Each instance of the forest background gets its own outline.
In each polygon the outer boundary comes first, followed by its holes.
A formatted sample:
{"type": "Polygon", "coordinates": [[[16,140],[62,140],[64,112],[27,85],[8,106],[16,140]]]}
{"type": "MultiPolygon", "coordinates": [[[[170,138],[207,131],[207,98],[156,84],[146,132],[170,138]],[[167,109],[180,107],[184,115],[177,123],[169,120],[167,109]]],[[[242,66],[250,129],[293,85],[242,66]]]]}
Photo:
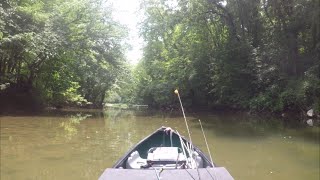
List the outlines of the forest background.
{"type": "Polygon", "coordinates": [[[35,110],[50,106],[55,107],[74,106],[97,108],[102,108],[105,103],[146,104],[153,108],[176,109],[178,104],[173,92],[176,87],[180,91],[186,108],[213,110],[235,109],[256,112],[271,112],[275,113],[292,112],[305,112],[310,109],[320,112],[320,0],[229,0],[225,1],[213,0],[145,0],[141,2],[141,11],[143,15],[140,26],[140,34],[144,41],[143,56],[137,65],[131,66],[124,53],[130,48],[126,42],[128,35],[128,28],[114,20],[111,7],[101,0],[2,0],[0,6],[0,111],[35,110]]]}

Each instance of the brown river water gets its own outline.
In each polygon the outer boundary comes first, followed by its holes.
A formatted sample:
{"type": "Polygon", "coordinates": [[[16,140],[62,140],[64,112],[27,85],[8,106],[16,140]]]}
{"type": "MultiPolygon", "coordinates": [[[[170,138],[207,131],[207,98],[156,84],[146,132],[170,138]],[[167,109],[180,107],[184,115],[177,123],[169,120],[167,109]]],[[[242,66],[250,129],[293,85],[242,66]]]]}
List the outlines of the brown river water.
{"type": "MultiPolygon", "coordinates": [[[[39,179],[43,180],[58,179],[78,180],[97,179],[101,175],[105,168],[111,167],[127,150],[143,138],[162,126],[169,126],[180,131],[178,132],[187,137],[187,131],[182,116],[177,114],[152,112],[120,110],[107,110],[105,111],[49,111],[38,115],[28,116],[0,116],[1,144],[0,143],[1,161],[0,166],[1,180],[30,180],[39,179]]],[[[244,115],[216,114],[203,113],[199,114],[189,114],[187,118],[190,126],[192,140],[202,151],[207,152],[198,119],[201,118],[214,161],[218,165],[226,167],[235,179],[252,180],[288,179],[293,180],[320,180],[320,157],[319,127],[295,126],[277,119],[252,117],[244,115]]]]}

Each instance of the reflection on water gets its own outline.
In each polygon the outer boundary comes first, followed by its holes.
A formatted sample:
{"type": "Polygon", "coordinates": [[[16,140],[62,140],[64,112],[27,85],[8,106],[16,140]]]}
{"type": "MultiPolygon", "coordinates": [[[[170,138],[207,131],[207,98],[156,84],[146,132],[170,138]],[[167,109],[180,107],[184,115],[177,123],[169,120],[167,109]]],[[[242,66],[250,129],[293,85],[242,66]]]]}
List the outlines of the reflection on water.
{"type": "MultiPolygon", "coordinates": [[[[61,111],[49,112],[36,116],[6,116],[0,117],[1,147],[0,179],[97,179],[106,167],[110,167],[133,145],[152,132],[162,126],[169,126],[178,130],[181,134],[186,135],[186,129],[181,115],[138,111],[119,110],[97,111],[61,111]]],[[[199,124],[197,119],[201,119],[213,156],[214,161],[219,165],[227,167],[231,174],[237,179],[309,179],[319,180],[319,170],[319,127],[292,127],[277,119],[264,119],[242,115],[210,114],[193,114],[188,117],[189,124],[192,134],[193,142],[205,151],[206,149],[199,124]]]]}
{"type": "Polygon", "coordinates": [[[60,125],[65,131],[65,138],[66,136],[69,140],[70,139],[77,134],[78,130],[77,131],[77,127],[80,123],[80,121],[87,119],[87,118],[92,116],[91,114],[87,114],[77,113],[76,115],[72,115],[70,116],[70,120],[61,122],[60,125]]]}

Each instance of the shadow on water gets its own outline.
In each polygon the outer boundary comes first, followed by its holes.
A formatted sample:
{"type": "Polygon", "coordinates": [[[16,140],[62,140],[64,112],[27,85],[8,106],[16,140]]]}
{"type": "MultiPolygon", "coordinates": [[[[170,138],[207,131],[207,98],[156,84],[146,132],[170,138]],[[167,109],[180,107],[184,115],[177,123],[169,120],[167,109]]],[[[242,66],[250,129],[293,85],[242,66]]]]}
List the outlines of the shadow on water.
{"type": "Polygon", "coordinates": [[[268,118],[256,116],[245,115],[235,115],[231,114],[217,115],[208,114],[202,115],[201,114],[196,118],[192,119],[193,123],[193,127],[200,129],[201,127],[197,120],[201,119],[204,130],[208,133],[212,133],[217,136],[233,138],[252,139],[257,139],[266,138],[272,135],[292,136],[292,135],[303,138],[303,139],[308,141],[319,142],[320,131],[320,127],[309,127],[305,125],[295,122],[289,123],[282,120],[278,118],[272,117],[268,117],[268,118]]]}
{"type": "MultiPolygon", "coordinates": [[[[272,119],[263,121],[263,120],[255,118],[242,116],[224,115],[226,116],[209,116],[205,117],[201,116],[199,117],[202,122],[204,130],[207,132],[215,133],[218,136],[230,137],[235,138],[257,138],[266,137],[270,134],[283,130],[283,124],[276,120],[272,119]]],[[[199,122],[194,124],[195,128],[200,128],[199,122]]],[[[193,121],[198,121],[198,119],[194,119],[193,121]]]]}
{"type": "MultiPolygon", "coordinates": [[[[273,135],[286,136],[295,136],[300,137],[308,141],[319,142],[320,127],[310,127],[294,121],[286,121],[272,116],[268,117],[253,116],[245,114],[228,114],[222,113],[218,114],[204,113],[194,113],[186,118],[191,122],[190,126],[194,128],[201,129],[198,120],[201,119],[203,127],[206,133],[212,133],[217,136],[233,138],[252,139],[257,139],[266,138],[273,135]]],[[[103,112],[104,118],[110,119],[116,121],[122,119],[134,119],[138,120],[146,117],[157,118],[162,118],[174,120],[182,120],[183,118],[180,112],[164,112],[149,110],[134,110],[110,109],[103,112]]]]}

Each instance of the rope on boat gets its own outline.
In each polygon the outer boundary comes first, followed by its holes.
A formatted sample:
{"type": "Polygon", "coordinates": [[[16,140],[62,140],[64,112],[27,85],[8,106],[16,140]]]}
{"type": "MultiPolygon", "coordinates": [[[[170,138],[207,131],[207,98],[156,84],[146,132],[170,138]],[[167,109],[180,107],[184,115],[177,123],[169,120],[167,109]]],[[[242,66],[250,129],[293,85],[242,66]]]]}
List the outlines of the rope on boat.
{"type": "Polygon", "coordinates": [[[215,178],[216,176],[215,176],[215,171],[213,171],[213,176],[212,175],[208,170],[207,168],[205,168],[208,174],[210,175],[211,178],[212,178],[213,180],[217,179],[215,178]],[[213,176],[214,176],[214,177],[213,176]]]}
{"type": "MultiPolygon", "coordinates": [[[[183,151],[183,153],[187,159],[187,156],[185,150],[185,149],[182,138],[181,137],[181,136],[178,131],[176,131],[179,137],[180,143],[181,143],[181,147],[183,151]]],[[[188,161],[186,162],[187,164],[185,165],[188,165],[188,161]]]]}
{"type": "Polygon", "coordinates": [[[186,169],[185,169],[187,173],[191,176],[191,178],[195,180],[195,179],[190,172],[186,169]]]}
{"type": "Polygon", "coordinates": [[[180,153],[179,152],[176,160],[175,170],[176,169],[177,169],[179,158],[180,153]]]}
{"type": "Polygon", "coordinates": [[[153,168],[155,172],[157,179],[160,180],[160,178],[156,170],[156,168],[153,168]]]}
{"type": "Polygon", "coordinates": [[[161,173],[163,169],[161,170],[160,170],[159,175],[155,167],[152,169],[154,169],[157,179],[160,180],[160,173],[161,173]]]}
{"type": "Polygon", "coordinates": [[[174,132],[170,131],[170,139],[171,147],[173,147],[172,134],[174,132]]]}
{"type": "Polygon", "coordinates": [[[184,142],[181,137],[181,136],[178,131],[176,131],[179,137],[182,149],[184,154],[187,159],[186,163],[187,163],[186,165],[190,167],[192,169],[197,168],[198,170],[197,165],[197,164],[193,157],[193,149],[190,148],[190,146],[188,146],[188,142],[184,143],[184,142]],[[187,157],[186,151],[189,155],[189,160],[187,157]]]}
{"type": "Polygon", "coordinates": [[[163,134],[162,141],[162,146],[165,146],[165,134],[163,134]]]}
{"type": "Polygon", "coordinates": [[[201,180],[199,169],[197,167],[197,171],[199,179],[200,180],[201,180]]]}

